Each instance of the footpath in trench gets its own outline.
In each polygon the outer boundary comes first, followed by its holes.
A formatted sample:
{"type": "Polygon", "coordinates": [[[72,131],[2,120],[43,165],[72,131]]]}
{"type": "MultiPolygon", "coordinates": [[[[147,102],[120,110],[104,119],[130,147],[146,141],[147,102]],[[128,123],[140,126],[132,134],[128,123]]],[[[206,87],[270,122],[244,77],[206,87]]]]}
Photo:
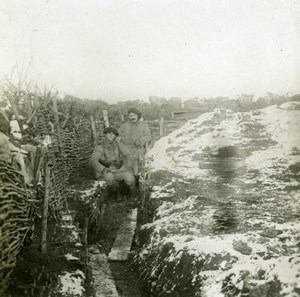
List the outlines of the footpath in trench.
{"type": "MultiPolygon", "coordinates": [[[[105,203],[105,212],[101,218],[101,222],[97,222],[98,226],[90,222],[88,227],[87,238],[88,246],[87,251],[88,257],[89,277],[86,283],[88,295],[94,296],[113,297],[143,297],[150,296],[143,287],[139,280],[139,276],[131,263],[130,257],[136,229],[137,219],[137,204],[134,204],[125,194],[121,202],[117,202],[111,197],[107,197],[105,203]]],[[[94,198],[98,199],[101,186],[101,182],[95,182],[92,186],[85,190],[77,192],[79,201],[90,201],[94,198]]]]}

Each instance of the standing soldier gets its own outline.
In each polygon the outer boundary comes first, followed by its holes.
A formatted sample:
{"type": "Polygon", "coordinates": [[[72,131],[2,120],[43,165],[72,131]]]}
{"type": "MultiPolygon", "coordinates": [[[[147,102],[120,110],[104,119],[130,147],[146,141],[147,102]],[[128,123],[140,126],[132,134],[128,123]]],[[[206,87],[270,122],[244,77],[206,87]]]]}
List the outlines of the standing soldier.
{"type": "Polygon", "coordinates": [[[128,121],[123,123],[120,127],[119,131],[121,143],[125,144],[129,148],[131,152],[131,156],[132,166],[136,180],[137,182],[140,173],[144,166],[144,159],[147,145],[151,142],[151,134],[148,126],[146,122],[141,121],[141,113],[138,109],[134,108],[130,108],[128,111],[128,121]]]}
{"type": "Polygon", "coordinates": [[[10,123],[3,111],[0,108],[0,159],[4,159],[5,161],[10,162],[12,161],[9,138],[10,127],[10,123]]]}
{"type": "Polygon", "coordinates": [[[130,188],[132,198],[136,198],[135,181],[132,168],[130,167],[130,163],[133,163],[129,159],[131,158],[131,154],[128,149],[125,145],[117,141],[116,138],[118,136],[118,132],[115,128],[111,127],[107,127],[103,131],[105,138],[100,145],[95,147],[92,153],[90,160],[90,164],[94,171],[96,179],[101,178],[107,182],[107,188],[109,193],[113,195],[117,195],[116,199],[120,199],[119,195],[118,186],[117,182],[122,181],[130,188]]]}

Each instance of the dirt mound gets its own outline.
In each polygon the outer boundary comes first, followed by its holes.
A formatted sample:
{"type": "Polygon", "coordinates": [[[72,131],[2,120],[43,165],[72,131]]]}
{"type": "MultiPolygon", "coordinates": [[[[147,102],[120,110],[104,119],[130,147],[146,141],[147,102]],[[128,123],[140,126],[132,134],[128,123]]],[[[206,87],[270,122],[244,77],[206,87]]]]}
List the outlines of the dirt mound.
{"type": "Polygon", "coordinates": [[[255,114],[251,112],[235,113],[225,110],[218,110],[202,115],[198,119],[189,121],[186,125],[157,142],[151,152],[154,160],[152,177],[154,181],[151,197],[158,205],[153,222],[143,225],[140,232],[140,250],[136,253],[135,261],[141,268],[141,275],[155,296],[238,296],[245,294],[252,296],[296,296],[298,290],[299,262],[299,248],[297,244],[297,231],[300,227],[299,218],[299,161],[300,136],[298,132],[300,114],[292,101],[279,106],[271,106],[255,114]]]}

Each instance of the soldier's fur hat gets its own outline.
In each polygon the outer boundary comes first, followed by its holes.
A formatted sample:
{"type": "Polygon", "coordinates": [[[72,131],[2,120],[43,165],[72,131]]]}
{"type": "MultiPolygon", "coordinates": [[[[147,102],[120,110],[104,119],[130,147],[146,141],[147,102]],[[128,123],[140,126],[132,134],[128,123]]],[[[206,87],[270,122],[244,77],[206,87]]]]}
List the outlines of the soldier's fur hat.
{"type": "Polygon", "coordinates": [[[112,127],[106,127],[103,131],[104,134],[110,133],[114,133],[117,137],[119,134],[116,128],[112,127]]]}
{"type": "Polygon", "coordinates": [[[128,111],[128,115],[129,113],[133,113],[136,114],[140,119],[142,114],[143,113],[140,113],[142,112],[135,108],[130,108],[128,111]]]}

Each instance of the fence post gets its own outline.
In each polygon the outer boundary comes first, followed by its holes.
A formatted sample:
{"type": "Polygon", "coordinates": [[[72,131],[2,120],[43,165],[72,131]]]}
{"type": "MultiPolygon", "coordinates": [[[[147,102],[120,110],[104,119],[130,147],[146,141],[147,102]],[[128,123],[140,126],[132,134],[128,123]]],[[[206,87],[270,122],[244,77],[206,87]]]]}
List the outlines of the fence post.
{"type": "Polygon", "coordinates": [[[107,127],[109,127],[108,110],[107,112],[107,110],[103,110],[103,115],[105,129],[107,127]]]}
{"type": "Polygon", "coordinates": [[[39,109],[40,105],[40,103],[37,97],[35,96],[31,97],[33,98],[34,103],[34,107],[37,111],[39,109]]]}
{"type": "Polygon", "coordinates": [[[57,99],[55,96],[53,99],[53,108],[55,120],[55,124],[57,133],[58,141],[60,149],[60,152],[64,151],[63,150],[61,139],[61,134],[60,132],[59,119],[57,105],[57,99]]]}
{"type": "Polygon", "coordinates": [[[33,181],[33,186],[35,190],[37,188],[39,173],[40,168],[43,158],[44,152],[43,147],[39,146],[36,149],[34,164],[33,181]]]}
{"type": "Polygon", "coordinates": [[[159,122],[160,129],[159,136],[162,137],[164,133],[164,119],[163,116],[160,120],[160,124],[159,122]]]}
{"type": "Polygon", "coordinates": [[[89,217],[87,217],[84,219],[83,230],[83,240],[84,256],[84,262],[87,263],[88,259],[88,233],[89,221],[89,217]]]}
{"type": "Polygon", "coordinates": [[[90,118],[91,124],[92,134],[94,146],[97,146],[98,142],[97,144],[97,135],[95,126],[95,122],[93,117],[91,114],[90,118]]]}
{"type": "Polygon", "coordinates": [[[46,254],[47,250],[47,245],[46,247],[47,241],[47,230],[48,210],[49,202],[50,182],[50,173],[49,158],[48,151],[46,151],[44,161],[44,188],[45,186],[44,193],[43,201],[42,218],[42,229],[41,248],[41,252],[42,254],[46,254]]]}

